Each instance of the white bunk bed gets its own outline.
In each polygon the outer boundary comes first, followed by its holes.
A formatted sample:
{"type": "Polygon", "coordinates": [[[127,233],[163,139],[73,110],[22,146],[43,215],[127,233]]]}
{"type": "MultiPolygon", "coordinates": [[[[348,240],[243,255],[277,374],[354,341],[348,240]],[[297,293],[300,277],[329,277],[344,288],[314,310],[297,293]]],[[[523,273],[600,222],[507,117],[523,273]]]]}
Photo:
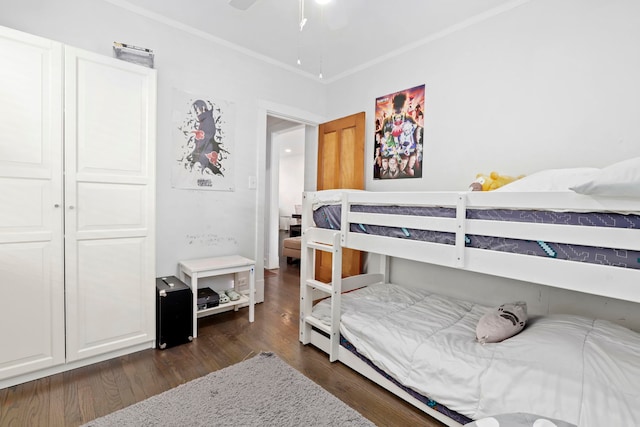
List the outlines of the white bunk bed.
{"type": "MultiPolygon", "coordinates": [[[[434,402],[417,397],[413,391],[380,374],[378,370],[341,344],[341,299],[344,292],[389,281],[389,257],[396,257],[445,266],[640,303],[640,268],[574,261],[469,246],[469,236],[486,236],[537,242],[544,246],[544,241],[585,247],[610,248],[636,256],[640,248],[640,228],[617,228],[598,226],[505,221],[486,219],[469,219],[471,211],[498,209],[525,211],[634,213],[640,213],[640,199],[587,196],[568,191],[556,192],[396,192],[334,191],[305,193],[303,201],[302,230],[300,341],[304,344],[310,343],[328,353],[331,361],[338,360],[449,426],[460,426],[464,422],[448,413],[447,402],[434,402]],[[343,247],[379,254],[381,258],[379,273],[341,279],[341,251],[343,247]],[[454,215],[443,217],[357,211],[353,206],[395,206],[444,207],[454,211],[454,215]],[[332,282],[325,284],[314,279],[315,250],[333,251],[333,267],[332,282]],[[341,208],[339,225],[333,220],[333,229],[315,227],[314,210],[321,204],[338,204],[341,208]],[[409,239],[407,230],[429,230],[448,233],[452,241],[445,243],[409,239]],[[360,232],[370,226],[393,227],[406,234],[398,238],[360,232]],[[319,319],[313,312],[315,301],[328,296],[330,302],[329,321],[319,319]]],[[[640,362],[633,362],[633,375],[640,374],[640,362]]],[[[640,263],[639,257],[630,263],[640,263]]]]}

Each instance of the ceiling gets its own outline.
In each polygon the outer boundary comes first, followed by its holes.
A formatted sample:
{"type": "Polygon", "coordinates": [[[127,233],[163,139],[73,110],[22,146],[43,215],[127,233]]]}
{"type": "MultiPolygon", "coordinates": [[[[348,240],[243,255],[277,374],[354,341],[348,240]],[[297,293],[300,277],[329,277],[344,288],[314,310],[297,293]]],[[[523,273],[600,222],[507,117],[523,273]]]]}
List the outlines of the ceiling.
{"type": "Polygon", "coordinates": [[[389,58],[412,49],[419,45],[525,3],[530,0],[332,0],[322,7],[313,0],[303,0],[307,21],[303,31],[299,30],[300,0],[231,0],[235,4],[250,4],[246,11],[229,5],[229,0],[105,0],[170,25],[196,33],[267,61],[317,79],[322,71],[324,81],[331,82],[365,67],[381,63],[389,58]],[[302,64],[296,65],[299,57],[302,64]]]}

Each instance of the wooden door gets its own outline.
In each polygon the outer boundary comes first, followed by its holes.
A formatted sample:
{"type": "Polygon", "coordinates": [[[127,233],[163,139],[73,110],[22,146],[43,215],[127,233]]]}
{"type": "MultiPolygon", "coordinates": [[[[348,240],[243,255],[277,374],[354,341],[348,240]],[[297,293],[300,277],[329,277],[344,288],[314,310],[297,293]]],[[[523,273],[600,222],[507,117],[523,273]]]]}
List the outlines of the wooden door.
{"type": "MultiPolygon", "coordinates": [[[[356,114],[319,125],[318,148],[318,167],[317,190],[338,189],[364,189],[364,158],[365,112],[356,114]]],[[[342,276],[344,277],[360,274],[362,270],[362,252],[345,248],[343,252],[342,269],[342,276]]],[[[332,256],[329,252],[316,251],[316,279],[328,283],[331,279],[331,268],[332,256]]]]}
{"type": "Polygon", "coordinates": [[[0,322],[0,389],[3,379],[63,364],[65,359],[64,326],[62,153],[62,45],[48,40],[0,27],[0,322]]]}
{"type": "Polygon", "coordinates": [[[151,69],[77,49],[65,47],[65,224],[67,343],[67,361],[73,361],[136,346],[150,347],[154,339],[155,251],[155,107],[156,73],[151,69]]]}

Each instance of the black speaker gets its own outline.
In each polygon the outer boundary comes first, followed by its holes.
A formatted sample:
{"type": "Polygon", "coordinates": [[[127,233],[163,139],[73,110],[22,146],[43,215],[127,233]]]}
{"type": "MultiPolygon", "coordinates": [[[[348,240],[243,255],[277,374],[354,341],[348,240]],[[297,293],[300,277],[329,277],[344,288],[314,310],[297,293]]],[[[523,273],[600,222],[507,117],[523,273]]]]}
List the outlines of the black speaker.
{"type": "Polygon", "coordinates": [[[193,296],[191,288],[174,276],[170,276],[156,279],[156,348],[163,349],[189,342],[193,340],[193,296]]]}

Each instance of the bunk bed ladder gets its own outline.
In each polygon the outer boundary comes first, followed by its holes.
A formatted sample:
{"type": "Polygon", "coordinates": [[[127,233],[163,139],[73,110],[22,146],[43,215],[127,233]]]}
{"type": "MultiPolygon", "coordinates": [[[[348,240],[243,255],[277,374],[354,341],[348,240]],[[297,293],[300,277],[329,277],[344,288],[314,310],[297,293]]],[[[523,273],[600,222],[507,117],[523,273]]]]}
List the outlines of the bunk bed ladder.
{"type": "Polygon", "coordinates": [[[301,309],[300,316],[300,341],[304,344],[310,343],[312,326],[329,335],[330,339],[329,357],[331,362],[336,361],[338,357],[340,338],[340,303],[342,288],[342,248],[340,242],[340,232],[334,231],[325,234],[327,238],[317,241],[310,236],[304,236],[302,242],[300,305],[301,309]],[[324,283],[315,279],[315,270],[316,250],[332,253],[332,278],[330,283],[324,283]],[[331,322],[329,326],[312,316],[313,301],[328,294],[331,299],[331,322]]]}

